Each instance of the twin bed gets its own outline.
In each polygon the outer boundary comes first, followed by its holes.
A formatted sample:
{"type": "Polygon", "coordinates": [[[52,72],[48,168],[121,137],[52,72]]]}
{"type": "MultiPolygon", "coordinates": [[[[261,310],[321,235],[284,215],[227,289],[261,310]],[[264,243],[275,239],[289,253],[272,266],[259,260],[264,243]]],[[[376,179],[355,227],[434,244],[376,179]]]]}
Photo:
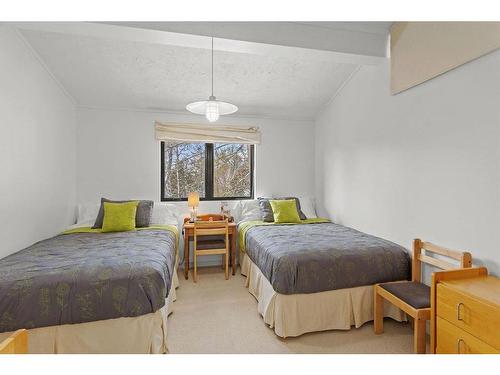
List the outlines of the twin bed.
{"type": "Polygon", "coordinates": [[[98,230],[87,227],[73,229],[54,237],[42,241],[0,260],[0,342],[18,328],[29,328],[30,340],[30,353],[163,353],[167,351],[167,317],[171,310],[178,282],[176,273],[178,232],[175,226],[153,226],[126,232],[102,233],[98,230]]]}
{"type": "MultiPolygon", "coordinates": [[[[309,332],[337,329],[349,329],[353,326],[358,327],[367,322],[373,320],[373,285],[377,283],[409,279],[411,271],[409,255],[405,249],[391,242],[321,219],[309,219],[297,224],[284,224],[266,223],[262,221],[244,221],[239,224],[239,236],[241,273],[247,277],[246,283],[250,293],[258,300],[258,310],[265,322],[281,337],[297,336],[309,332]]],[[[406,319],[404,315],[399,309],[387,304],[384,315],[399,321],[406,319]]]]}

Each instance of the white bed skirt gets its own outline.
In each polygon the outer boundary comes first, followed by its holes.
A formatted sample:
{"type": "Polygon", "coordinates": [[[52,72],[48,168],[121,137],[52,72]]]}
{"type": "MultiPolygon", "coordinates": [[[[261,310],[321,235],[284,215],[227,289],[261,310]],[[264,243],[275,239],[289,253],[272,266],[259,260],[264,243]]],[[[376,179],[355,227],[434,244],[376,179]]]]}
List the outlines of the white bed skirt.
{"type": "MultiPolygon", "coordinates": [[[[252,261],[245,253],[241,262],[241,274],[247,277],[246,284],[250,293],[258,300],[258,312],[262,315],[264,322],[274,329],[276,335],[283,338],[298,336],[304,333],[336,329],[343,330],[349,330],[353,326],[358,328],[367,322],[373,320],[373,286],[366,286],[342,289],[308,294],[294,294],[288,295],[277,293],[258,267],[252,261]]],[[[401,310],[390,304],[384,304],[384,316],[400,321],[406,320],[406,315],[401,310]]]]}
{"type": "MultiPolygon", "coordinates": [[[[29,354],[42,353],[46,354],[67,353],[102,353],[106,354],[127,353],[147,354],[152,353],[167,353],[167,318],[173,309],[172,305],[176,298],[176,289],[179,283],[175,267],[170,291],[163,307],[156,312],[135,317],[126,317],[75,324],[71,324],[29,329],[29,354]]],[[[0,333],[0,342],[9,336],[11,332],[0,333]]]]}

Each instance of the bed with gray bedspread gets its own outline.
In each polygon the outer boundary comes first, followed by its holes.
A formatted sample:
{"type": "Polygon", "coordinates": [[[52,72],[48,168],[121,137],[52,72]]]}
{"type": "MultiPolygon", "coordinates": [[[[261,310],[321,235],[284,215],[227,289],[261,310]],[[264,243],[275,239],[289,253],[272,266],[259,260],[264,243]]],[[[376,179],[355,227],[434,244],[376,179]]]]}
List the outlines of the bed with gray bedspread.
{"type": "Polygon", "coordinates": [[[63,234],[42,241],[0,260],[0,332],[7,332],[22,328],[32,328],[93,321],[123,317],[132,317],[154,312],[164,306],[172,281],[175,264],[176,235],[172,232],[158,229],[147,229],[138,231],[109,233],[85,233],[63,234]]]}
{"type": "Polygon", "coordinates": [[[312,293],[368,285],[383,282],[409,279],[411,275],[410,258],[408,252],[402,247],[392,242],[333,223],[316,223],[312,224],[255,226],[247,230],[245,241],[246,253],[270,282],[275,291],[282,294],[312,293]]]}

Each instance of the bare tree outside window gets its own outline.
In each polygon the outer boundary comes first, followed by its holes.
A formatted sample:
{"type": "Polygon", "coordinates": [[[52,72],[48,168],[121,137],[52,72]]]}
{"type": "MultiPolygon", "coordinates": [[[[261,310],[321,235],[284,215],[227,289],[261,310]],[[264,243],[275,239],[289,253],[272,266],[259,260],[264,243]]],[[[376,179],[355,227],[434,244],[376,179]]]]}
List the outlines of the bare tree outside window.
{"type": "Polygon", "coordinates": [[[201,199],[244,199],[253,198],[253,145],[241,144],[211,144],[162,142],[162,169],[161,173],[162,183],[162,200],[185,200],[190,192],[198,192],[201,199]]]}
{"type": "Polygon", "coordinates": [[[164,193],[166,197],[170,197],[175,199],[187,197],[189,192],[198,192],[201,198],[205,196],[205,144],[195,143],[165,143],[164,148],[164,193]]]}
{"type": "Polygon", "coordinates": [[[214,144],[214,197],[248,197],[251,193],[251,171],[250,154],[249,150],[250,146],[245,144],[214,144]]]}

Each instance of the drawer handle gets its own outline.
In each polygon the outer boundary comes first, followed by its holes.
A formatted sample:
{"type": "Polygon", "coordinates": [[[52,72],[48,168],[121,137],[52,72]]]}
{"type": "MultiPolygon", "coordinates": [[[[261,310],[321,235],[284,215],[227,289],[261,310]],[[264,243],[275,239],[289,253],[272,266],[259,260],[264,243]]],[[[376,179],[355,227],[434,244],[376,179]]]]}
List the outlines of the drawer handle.
{"type": "Polygon", "coordinates": [[[464,343],[464,340],[460,338],[457,341],[457,354],[461,354],[461,345],[460,345],[463,341],[464,343]]]}
{"type": "Polygon", "coordinates": [[[457,304],[457,320],[462,321],[463,321],[463,320],[460,313],[461,311],[461,307],[465,305],[461,302],[457,304]]]}

